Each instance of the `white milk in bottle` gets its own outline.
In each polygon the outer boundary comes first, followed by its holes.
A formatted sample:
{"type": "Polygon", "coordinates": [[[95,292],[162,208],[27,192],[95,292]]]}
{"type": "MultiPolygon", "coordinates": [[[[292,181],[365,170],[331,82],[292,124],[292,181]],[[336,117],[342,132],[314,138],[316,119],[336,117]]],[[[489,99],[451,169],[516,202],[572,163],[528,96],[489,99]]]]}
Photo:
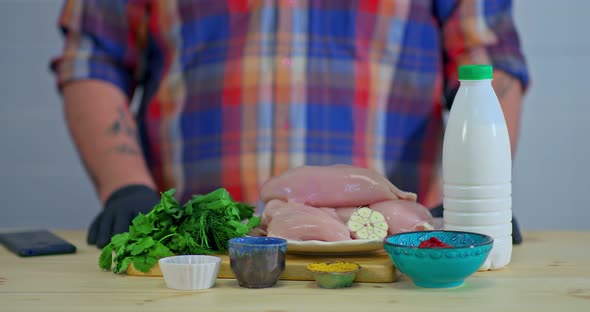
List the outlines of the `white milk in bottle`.
{"type": "Polygon", "coordinates": [[[494,270],[506,266],[510,261],[512,251],[511,148],[505,119],[497,97],[491,85],[493,69],[491,65],[466,65],[459,68],[460,86],[453,102],[444,136],[443,151],[443,179],[444,185],[443,198],[444,212],[443,217],[445,230],[452,230],[476,232],[492,236],[494,240],[492,251],[480,270],[494,270]]]}

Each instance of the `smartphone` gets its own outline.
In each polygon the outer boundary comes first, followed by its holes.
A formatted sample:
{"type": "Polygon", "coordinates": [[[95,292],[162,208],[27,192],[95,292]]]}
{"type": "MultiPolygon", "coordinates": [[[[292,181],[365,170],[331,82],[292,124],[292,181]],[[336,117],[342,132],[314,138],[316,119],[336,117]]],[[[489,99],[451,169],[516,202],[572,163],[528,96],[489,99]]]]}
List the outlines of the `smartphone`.
{"type": "Polygon", "coordinates": [[[63,254],[76,253],[76,247],[64,239],[47,230],[35,230],[33,231],[5,232],[0,232],[0,242],[9,250],[19,256],[24,257],[63,254]]]}

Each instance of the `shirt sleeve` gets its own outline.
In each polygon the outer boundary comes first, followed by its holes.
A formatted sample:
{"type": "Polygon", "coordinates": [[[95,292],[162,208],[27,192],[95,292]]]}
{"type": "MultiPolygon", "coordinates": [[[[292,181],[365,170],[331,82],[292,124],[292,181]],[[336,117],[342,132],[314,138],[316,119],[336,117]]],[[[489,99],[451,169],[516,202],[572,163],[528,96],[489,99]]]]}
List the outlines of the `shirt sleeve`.
{"type": "Polygon", "coordinates": [[[145,25],[145,10],[127,3],[127,1],[77,0],[67,0],[64,5],[59,20],[59,27],[64,38],[64,47],[62,53],[51,61],[51,70],[56,75],[57,85],[60,90],[69,82],[87,79],[97,79],[111,83],[120,88],[130,99],[141,76],[140,59],[140,54],[145,41],[142,35],[145,25]]]}
{"type": "Polygon", "coordinates": [[[434,0],[434,14],[441,26],[445,61],[444,67],[445,93],[447,101],[451,100],[459,86],[457,69],[461,64],[480,63],[492,64],[495,70],[501,70],[518,79],[525,90],[529,83],[529,75],[524,57],[521,48],[519,37],[512,16],[512,0],[434,0]]]}

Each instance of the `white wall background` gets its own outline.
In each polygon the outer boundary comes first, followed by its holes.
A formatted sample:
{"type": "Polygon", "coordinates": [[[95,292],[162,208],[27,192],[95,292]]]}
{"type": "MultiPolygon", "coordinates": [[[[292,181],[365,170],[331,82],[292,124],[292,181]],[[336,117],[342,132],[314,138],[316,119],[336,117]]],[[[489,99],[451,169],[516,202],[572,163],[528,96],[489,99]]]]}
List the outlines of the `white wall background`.
{"type": "MultiPolygon", "coordinates": [[[[514,165],[514,210],[524,230],[547,229],[590,229],[590,208],[588,204],[590,169],[590,104],[588,99],[590,72],[590,0],[515,0],[515,15],[532,75],[532,85],[526,98],[520,144],[514,165]]],[[[60,52],[61,40],[56,28],[56,21],[61,5],[59,0],[0,0],[0,227],[14,227],[85,228],[99,209],[94,193],[80,164],[65,127],[59,98],[53,86],[53,79],[48,70],[48,59],[60,52]]]]}

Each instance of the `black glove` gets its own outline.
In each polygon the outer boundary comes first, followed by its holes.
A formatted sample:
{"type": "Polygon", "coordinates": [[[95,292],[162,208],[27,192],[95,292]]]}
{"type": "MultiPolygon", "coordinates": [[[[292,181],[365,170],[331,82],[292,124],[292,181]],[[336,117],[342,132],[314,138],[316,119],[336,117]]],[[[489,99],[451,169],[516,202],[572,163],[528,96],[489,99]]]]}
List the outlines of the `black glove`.
{"type": "Polygon", "coordinates": [[[101,248],[107,245],[110,241],[113,235],[128,231],[130,225],[133,219],[140,213],[147,214],[160,200],[159,193],[149,187],[142,185],[129,185],[117,190],[110,195],[105,204],[104,208],[97,216],[92,223],[88,232],[87,242],[92,245],[96,244],[96,246],[101,248]]]}
{"type": "MultiPolygon", "coordinates": [[[[522,243],[523,238],[522,237],[517,221],[513,215],[512,220],[512,236],[513,244],[517,245],[522,243]]],[[[440,205],[430,210],[431,213],[433,217],[438,218],[442,218],[444,213],[444,209],[442,205],[440,205]]]]}

